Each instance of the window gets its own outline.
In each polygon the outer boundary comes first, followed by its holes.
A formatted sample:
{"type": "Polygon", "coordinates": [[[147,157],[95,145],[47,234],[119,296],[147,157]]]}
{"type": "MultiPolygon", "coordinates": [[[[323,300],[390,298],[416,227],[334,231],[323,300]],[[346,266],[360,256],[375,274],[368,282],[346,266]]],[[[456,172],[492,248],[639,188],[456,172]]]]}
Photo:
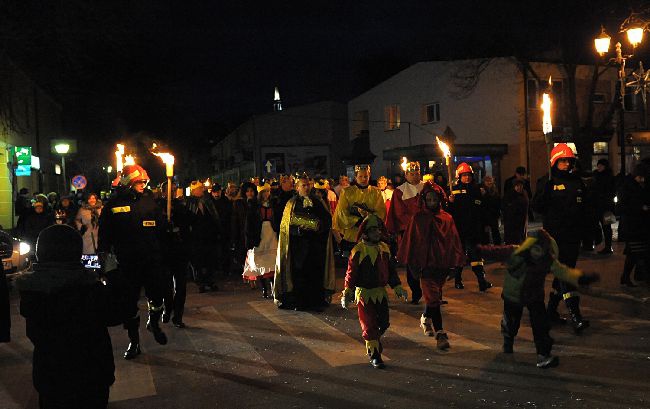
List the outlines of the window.
{"type": "Polygon", "coordinates": [[[440,103],[432,103],[423,105],[422,110],[422,122],[423,124],[439,122],[440,120],[440,103]]]}
{"type": "Polygon", "coordinates": [[[641,96],[638,94],[634,94],[634,88],[630,87],[626,87],[625,91],[624,100],[624,107],[625,111],[636,112],[640,110],[641,102],[641,96]]]}
{"type": "Polygon", "coordinates": [[[606,97],[607,96],[603,93],[594,93],[592,98],[592,102],[595,104],[603,104],[607,102],[606,97]]]}
{"type": "Polygon", "coordinates": [[[367,134],[369,130],[369,114],[367,109],[362,111],[354,112],[352,126],[353,131],[353,135],[359,136],[365,133],[367,134]]]}
{"type": "Polygon", "coordinates": [[[385,117],[384,115],[385,130],[396,130],[400,128],[400,109],[399,104],[394,104],[385,106],[385,117]]]}

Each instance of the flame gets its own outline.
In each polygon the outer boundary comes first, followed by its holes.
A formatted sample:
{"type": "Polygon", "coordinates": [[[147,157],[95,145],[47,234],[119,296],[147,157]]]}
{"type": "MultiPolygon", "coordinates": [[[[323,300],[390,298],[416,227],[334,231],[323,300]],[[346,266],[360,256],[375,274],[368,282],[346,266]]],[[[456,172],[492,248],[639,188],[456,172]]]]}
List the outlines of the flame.
{"type": "Polygon", "coordinates": [[[401,168],[402,168],[405,173],[408,165],[408,162],[406,157],[403,157],[402,160],[401,164],[401,168]]]}
{"type": "Polygon", "coordinates": [[[174,156],[170,153],[164,152],[157,152],[158,146],[156,143],[153,143],[151,150],[151,153],[156,156],[161,158],[164,164],[173,165],[175,160],[174,156]]]}
{"type": "Polygon", "coordinates": [[[446,158],[452,157],[451,156],[451,154],[450,147],[437,136],[436,135],[436,139],[438,146],[441,150],[443,152],[443,156],[446,158]]]}
{"type": "MultiPolygon", "coordinates": [[[[552,132],[552,128],[551,109],[552,102],[551,97],[549,93],[544,93],[542,99],[541,109],[543,110],[543,133],[548,134],[552,132]]],[[[549,78],[549,90],[552,86],[552,81],[550,76],[549,78]]]]}
{"type": "Polygon", "coordinates": [[[209,178],[204,182],[204,186],[206,187],[210,187],[211,185],[210,179],[209,178]]]}
{"type": "Polygon", "coordinates": [[[125,150],[125,146],[122,144],[117,143],[116,146],[117,150],[115,151],[116,161],[116,169],[118,173],[123,171],[123,157],[125,150]]]}
{"type": "Polygon", "coordinates": [[[124,159],[124,165],[128,165],[127,166],[131,165],[135,165],[135,157],[132,155],[126,155],[124,159]]]}

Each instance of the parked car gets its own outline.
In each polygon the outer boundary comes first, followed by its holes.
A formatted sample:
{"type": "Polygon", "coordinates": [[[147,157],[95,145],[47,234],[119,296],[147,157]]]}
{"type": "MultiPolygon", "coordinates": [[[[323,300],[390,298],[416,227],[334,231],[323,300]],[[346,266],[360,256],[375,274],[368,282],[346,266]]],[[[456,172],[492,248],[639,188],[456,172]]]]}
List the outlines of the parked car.
{"type": "Polygon", "coordinates": [[[32,250],[30,244],[13,237],[12,235],[0,229],[0,256],[2,259],[2,267],[6,274],[10,274],[24,271],[30,267],[31,263],[30,255],[32,250]]]}

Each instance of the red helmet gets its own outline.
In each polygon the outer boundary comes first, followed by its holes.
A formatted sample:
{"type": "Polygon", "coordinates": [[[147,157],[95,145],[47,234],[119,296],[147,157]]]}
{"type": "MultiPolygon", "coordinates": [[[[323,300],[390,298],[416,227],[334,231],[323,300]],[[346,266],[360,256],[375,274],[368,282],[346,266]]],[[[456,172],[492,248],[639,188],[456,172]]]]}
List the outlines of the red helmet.
{"type": "Polygon", "coordinates": [[[459,176],[465,173],[473,173],[473,170],[470,165],[464,162],[460,164],[459,164],[457,168],[456,169],[456,178],[457,178],[461,177],[459,176]]]}
{"type": "Polygon", "coordinates": [[[566,143],[560,143],[551,150],[550,157],[550,162],[551,166],[554,166],[557,160],[561,158],[575,159],[575,155],[574,155],[572,150],[566,143]]]}
{"type": "Polygon", "coordinates": [[[146,171],[141,166],[137,165],[128,165],[123,168],[122,175],[120,179],[120,184],[125,185],[132,186],[135,182],[142,181],[148,182],[150,180],[146,171]]]}

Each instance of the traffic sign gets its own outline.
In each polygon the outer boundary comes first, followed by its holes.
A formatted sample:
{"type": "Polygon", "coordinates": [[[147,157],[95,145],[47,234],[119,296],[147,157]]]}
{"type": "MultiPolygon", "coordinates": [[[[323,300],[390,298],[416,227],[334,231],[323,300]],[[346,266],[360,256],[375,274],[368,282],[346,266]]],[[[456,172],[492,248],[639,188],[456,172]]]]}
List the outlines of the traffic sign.
{"type": "Polygon", "coordinates": [[[82,175],[77,175],[72,178],[72,185],[73,185],[75,189],[80,190],[84,189],[86,187],[87,183],[87,179],[82,175]]]}
{"type": "Polygon", "coordinates": [[[275,165],[275,161],[267,160],[266,164],[264,166],[265,169],[268,174],[272,174],[275,173],[276,166],[275,165]]]}

